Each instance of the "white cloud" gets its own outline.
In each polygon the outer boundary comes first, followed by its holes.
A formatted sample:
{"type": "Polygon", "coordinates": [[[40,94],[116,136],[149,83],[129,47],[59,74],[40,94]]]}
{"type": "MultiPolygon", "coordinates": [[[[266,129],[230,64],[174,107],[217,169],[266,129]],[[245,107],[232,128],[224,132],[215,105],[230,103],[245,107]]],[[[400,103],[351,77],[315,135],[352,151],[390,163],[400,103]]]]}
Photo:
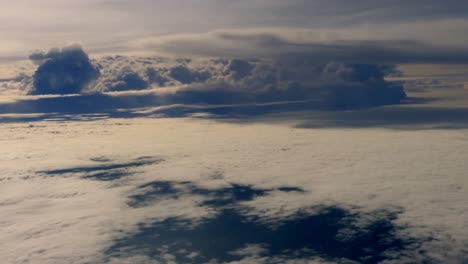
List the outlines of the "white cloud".
{"type": "MultiPolygon", "coordinates": [[[[468,155],[464,130],[443,130],[395,131],[380,129],[297,129],[277,124],[252,124],[242,126],[205,120],[173,119],[109,119],[100,121],[59,123],[51,121],[29,124],[2,124],[3,147],[0,152],[2,171],[0,180],[2,240],[1,256],[7,263],[79,263],[102,262],[104,250],[113,244],[113,239],[133,234],[138,229],[137,224],[150,225],[154,220],[175,217],[194,219],[214,217],[213,212],[196,204],[202,200],[196,195],[164,200],[142,208],[128,207],[128,196],[138,193],[142,184],[154,181],[190,181],[206,188],[220,188],[231,182],[253,185],[257,188],[273,188],[283,186],[301,186],[307,193],[274,192],[245,203],[250,214],[269,219],[281,219],[312,206],[340,205],[347,206],[355,213],[396,208],[402,212],[393,223],[407,227],[397,232],[400,237],[431,237],[437,240],[423,241],[422,248],[437,262],[458,263],[464,260],[468,238],[468,227],[462,219],[466,219],[466,185],[464,161],[468,155]],[[162,163],[134,168],[127,171],[135,173],[114,181],[104,182],[79,178],[84,173],[76,172],[52,176],[37,171],[125,163],[138,157],[157,155],[166,159],[162,163]],[[100,159],[88,160],[97,157],[106,156],[110,161],[100,159]]],[[[142,256],[127,259],[147,264],[151,260],[142,256]]],[[[410,250],[406,254],[418,256],[418,252],[410,250]]]]}

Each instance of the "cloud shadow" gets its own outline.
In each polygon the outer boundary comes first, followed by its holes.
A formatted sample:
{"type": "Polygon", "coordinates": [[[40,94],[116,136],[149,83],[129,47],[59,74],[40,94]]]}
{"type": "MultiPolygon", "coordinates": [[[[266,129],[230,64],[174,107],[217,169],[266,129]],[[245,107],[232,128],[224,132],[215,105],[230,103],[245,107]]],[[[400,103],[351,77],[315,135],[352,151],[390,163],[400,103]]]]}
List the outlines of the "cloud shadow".
{"type": "MultiPolygon", "coordinates": [[[[38,173],[50,176],[62,176],[72,174],[80,174],[80,177],[84,179],[89,179],[103,181],[110,181],[119,179],[133,174],[129,169],[150,165],[161,163],[164,159],[153,157],[140,157],[132,161],[121,163],[100,164],[93,166],[86,166],[61,169],[54,170],[38,171],[38,173]]],[[[98,162],[103,162],[101,161],[95,161],[98,162]]]]}
{"type": "Polygon", "coordinates": [[[140,186],[145,191],[141,194],[129,197],[129,205],[133,207],[148,206],[152,203],[167,199],[176,199],[190,195],[198,195],[204,198],[199,205],[217,211],[213,216],[198,220],[176,217],[171,218],[149,224],[141,224],[136,232],[114,241],[113,245],[105,252],[109,259],[137,256],[145,256],[164,263],[169,260],[179,263],[223,263],[253,258],[269,260],[265,263],[284,263],[289,260],[307,260],[318,258],[333,261],[353,261],[361,263],[376,263],[398,257],[410,248],[418,247],[421,241],[413,238],[397,236],[397,232],[404,228],[393,224],[400,212],[391,210],[378,210],[368,213],[357,213],[339,206],[328,206],[318,207],[313,210],[304,210],[288,217],[269,219],[252,214],[242,203],[248,201],[253,201],[259,197],[270,195],[275,191],[286,192],[305,192],[300,187],[282,187],[274,189],[261,189],[246,185],[232,184],[226,188],[208,189],[197,187],[193,182],[181,182],[159,181],[140,186]]]}
{"type": "Polygon", "coordinates": [[[264,196],[274,191],[302,193],[306,191],[298,187],[283,186],[275,189],[254,188],[253,186],[233,183],[226,187],[217,189],[212,189],[200,187],[193,183],[188,181],[177,182],[169,181],[155,181],[143,185],[139,187],[140,193],[130,196],[128,204],[132,207],[142,207],[160,200],[167,199],[177,199],[184,196],[191,195],[203,196],[204,200],[200,205],[207,206],[216,206],[214,207],[233,205],[240,202],[251,201],[258,197],[264,196]]]}

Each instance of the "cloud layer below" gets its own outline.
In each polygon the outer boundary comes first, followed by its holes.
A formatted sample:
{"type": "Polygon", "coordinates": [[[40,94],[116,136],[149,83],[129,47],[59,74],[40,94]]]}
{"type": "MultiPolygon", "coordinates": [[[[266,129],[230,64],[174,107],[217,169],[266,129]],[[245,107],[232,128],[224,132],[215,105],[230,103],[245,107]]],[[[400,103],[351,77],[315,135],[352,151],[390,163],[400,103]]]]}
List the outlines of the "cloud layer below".
{"type": "Polygon", "coordinates": [[[462,263],[466,260],[468,236],[467,215],[466,158],[468,154],[467,132],[463,130],[428,130],[398,131],[371,128],[351,129],[305,129],[277,124],[250,123],[245,125],[190,119],[115,118],[61,122],[53,119],[31,123],[1,123],[0,135],[3,140],[0,152],[2,173],[0,177],[0,210],[2,230],[0,254],[6,263],[152,263],[157,261],[187,263],[186,258],[190,253],[195,260],[213,258],[259,263],[292,263],[312,261],[337,262],[337,258],[361,262],[379,260],[389,263],[462,263]],[[202,243],[192,246],[184,244],[184,240],[198,241],[200,234],[218,241],[220,251],[213,253],[202,243]],[[232,223],[243,232],[234,233],[225,223],[232,223]],[[286,240],[274,240],[284,234],[286,240]],[[294,227],[305,227],[304,233],[294,227]],[[282,250],[297,250],[296,254],[282,250]],[[331,245],[342,246],[339,251],[331,245]],[[219,234],[232,234],[228,238],[219,234]],[[173,247],[184,251],[173,251],[173,247]]]}

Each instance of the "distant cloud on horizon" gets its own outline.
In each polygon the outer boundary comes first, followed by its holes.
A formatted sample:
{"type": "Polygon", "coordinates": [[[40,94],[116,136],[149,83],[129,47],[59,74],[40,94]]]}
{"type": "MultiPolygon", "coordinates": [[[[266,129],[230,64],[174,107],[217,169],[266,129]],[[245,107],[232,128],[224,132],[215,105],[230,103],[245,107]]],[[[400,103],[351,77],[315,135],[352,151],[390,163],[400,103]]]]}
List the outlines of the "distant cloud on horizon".
{"type": "Polygon", "coordinates": [[[315,61],[306,57],[302,59],[293,58],[259,59],[215,59],[203,60],[151,58],[135,58],[119,56],[104,58],[100,60],[91,61],[79,44],[60,48],[53,48],[47,53],[39,51],[31,54],[30,60],[39,66],[29,82],[24,82],[25,87],[20,90],[27,90],[29,95],[47,95],[100,93],[104,92],[144,90],[157,87],[179,87],[174,91],[160,94],[166,104],[223,104],[260,103],[290,101],[313,100],[332,109],[350,109],[399,103],[406,95],[401,84],[388,82],[384,79],[385,75],[396,70],[392,65],[362,64],[328,61],[315,61]]]}

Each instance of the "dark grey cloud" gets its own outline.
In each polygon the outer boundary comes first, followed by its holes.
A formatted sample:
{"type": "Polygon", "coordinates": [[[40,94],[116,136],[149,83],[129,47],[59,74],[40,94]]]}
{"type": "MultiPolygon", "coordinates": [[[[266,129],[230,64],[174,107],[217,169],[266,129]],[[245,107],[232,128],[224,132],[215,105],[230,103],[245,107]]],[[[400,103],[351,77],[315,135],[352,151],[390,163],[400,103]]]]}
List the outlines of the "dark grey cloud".
{"type": "Polygon", "coordinates": [[[171,94],[171,100],[175,103],[195,104],[193,103],[224,104],[257,103],[288,101],[312,100],[322,107],[332,109],[348,109],[361,108],[391,104],[397,104],[407,96],[400,84],[385,81],[384,76],[386,67],[369,64],[355,64],[337,63],[317,64],[313,63],[307,64],[300,64],[285,62],[266,63],[262,62],[232,60],[221,68],[221,73],[213,72],[214,78],[204,82],[200,82],[178,90],[175,94],[171,94]]]}
{"type": "Polygon", "coordinates": [[[229,61],[229,63],[227,67],[228,71],[228,74],[233,72],[235,80],[236,79],[240,79],[245,77],[251,74],[253,69],[255,68],[253,64],[248,61],[244,60],[236,59],[234,59],[229,61]]]}
{"type": "Polygon", "coordinates": [[[104,81],[103,86],[109,91],[118,91],[139,90],[143,90],[149,88],[149,83],[141,77],[138,73],[134,71],[129,67],[125,67],[118,72],[113,78],[104,81]]]}
{"type": "Polygon", "coordinates": [[[119,91],[147,89],[149,84],[155,84],[159,87],[169,87],[174,86],[171,92],[159,94],[165,104],[232,104],[311,100],[315,101],[317,106],[330,109],[345,109],[362,108],[390,104],[397,104],[406,96],[401,84],[384,81],[384,76],[395,71],[394,67],[382,65],[341,63],[335,62],[323,63],[311,61],[306,58],[300,61],[293,58],[273,60],[218,59],[193,62],[189,60],[164,61],[160,59],[153,63],[147,63],[152,59],[132,59],[121,57],[120,62],[106,65],[109,69],[104,70],[103,79],[100,83],[100,91],[119,91]],[[139,76],[135,82],[126,82],[122,76],[139,76]]]}
{"type": "Polygon", "coordinates": [[[385,81],[386,74],[395,74],[395,66],[363,63],[331,62],[314,61],[308,57],[299,58],[293,56],[276,58],[271,60],[259,59],[219,59],[195,61],[184,59],[171,60],[159,58],[117,57],[106,57],[96,62],[99,66],[102,74],[91,88],[88,84],[95,80],[97,71],[81,49],[56,49],[46,54],[37,52],[32,58],[40,65],[34,76],[35,88],[40,76],[48,77],[57,86],[44,88],[29,94],[54,94],[143,90],[155,87],[166,87],[172,89],[156,95],[161,99],[153,102],[165,104],[240,104],[263,103],[309,100],[314,102],[315,107],[325,109],[353,109],[400,103],[406,96],[401,83],[385,81]],[[49,61],[65,64],[52,72],[48,65],[49,61]],[[68,52],[78,52],[81,56],[63,56],[68,52]]]}
{"type": "Polygon", "coordinates": [[[44,94],[77,94],[82,92],[93,82],[99,78],[100,72],[98,68],[92,64],[87,55],[79,45],[73,45],[62,48],[55,48],[46,53],[42,52],[36,52],[30,55],[30,59],[39,66],[33,76],[33,82],[29,94],[33,95],[44,94]]]}
{"type": "Polygon", "coordinates": [[[211,74],[207,71],[199,71],[193,70],[188,67],[184,65],[180,65],[174,67],[170,69],[169,74],[170,78],[171,77],[175,80],[180,82],[184,84],[188,84],[196,82],[203,82],[210,78],[211,74]]]}
{"type": "MultiPolygon", "coordinates": [[[[307,100],[313,102],[314,108],[327,109],[353,109],[373,107],[382,105],[399,104],[406,96],[402,83],[386,81],[384,77],[389,74],[394,75],[398,73],[392,64],[364,63],[355,63],[351,60],[331,61],[329,57],[318,58],[309,54],[286,54],[269,59],[206,59],[202,60],[180,59],[175,60],[153,57],[144,58],[119,56],[102,58],[92,63],[80,46],[73,45],[62,49],[54,48],[47,53],[38,52],[31,55],[30,59],[39,66],[33,77],[33,87],[28,94],[65,94],[118,91],[119,92],[143,90],[155,87],[170,87],[171,90],[159,93],[153,103],[166,105],[175,104],[249,104],[307,100]]],[[[255,42],[282,46],[287,40],[272,41],[264,34],[253,38],[255,42]]],[[[252,36],[240,36],[241,41],[250,40],[252,36]]],[[[237,40],[237,36],[227,36],[227,38],[237,40]]],[[[326,54],[333,54],[334,50],[329,50],[326,54]]]]}
{"type": "Polygon", "coordinates": [[[321,63],[333,61],[340,61],[349,63],[390,64],[468,64],[468,48],[460,44],[466,39],[449,33],[453,25],[449,24],[431,25],[426,26],[435,28],[433,34],[426,35],[420,32],[427,27],[421,24],[405,31],[405,25],[401,25],[402,31],[394,27],[385,28],[371,27],[368,31],[361,28],[350,28],[307,30],[290,29],[239,31],[220,31],[203,34],[180,35],[142,40],[137,44],[149,50],[158,50],[164,52],[186,56],[202,56],[228,58],[275,58],[303,60],[304,58],[321,63]]]}
{"type": "Polygon", "coordinates": [[[162,68],[157,69],[152,67],[148,67],[145,72],[148,79],[149,83],[153,84],[157,84],[159,86],[164,86],[169,80],[169,78],[164,76],[163,73],[167,73],[168,70],[165,68],[160,69],[162,68]]]}

